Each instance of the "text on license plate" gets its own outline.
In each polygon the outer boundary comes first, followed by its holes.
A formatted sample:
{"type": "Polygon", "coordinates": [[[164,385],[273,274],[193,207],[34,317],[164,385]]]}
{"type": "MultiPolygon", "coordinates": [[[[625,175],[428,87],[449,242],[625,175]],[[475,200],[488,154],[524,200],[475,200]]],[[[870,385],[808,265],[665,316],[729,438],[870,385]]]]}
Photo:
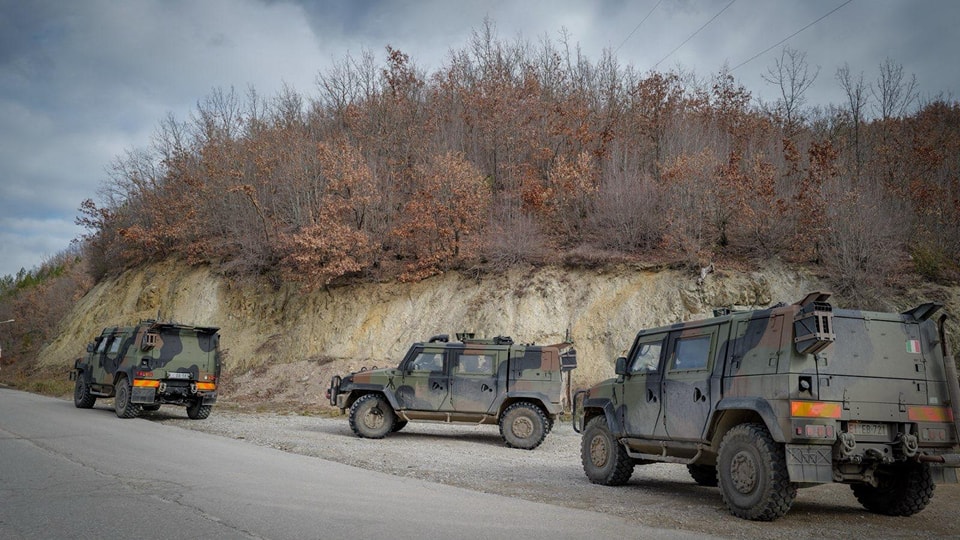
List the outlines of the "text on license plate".
{"type": "Polygon", "coordinates": [[[178,372],[168,372],[166,377],[173,379],[191,379],[191,373],[178,372]]]}
{"type": "Polygon", "coordinates": [[[889,425],[880,423],[849,422],[847,432],[857,435],[878,436],[889,436],[889,425]]]}

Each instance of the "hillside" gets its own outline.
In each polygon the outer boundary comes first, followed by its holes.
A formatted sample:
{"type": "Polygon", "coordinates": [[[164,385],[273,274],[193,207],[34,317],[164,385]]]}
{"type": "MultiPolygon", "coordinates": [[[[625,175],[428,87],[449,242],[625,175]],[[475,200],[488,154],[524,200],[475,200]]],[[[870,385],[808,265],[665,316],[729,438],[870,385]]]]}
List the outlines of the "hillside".
{"type": "MultiPolygon", "coordinates": [[[[709,316],[714,306],[764,306],[780,301],[793,302],[811,290],[826,289],[819,279],[809,274],[772,263],[760,273],[717,269],[698,284],[698,275],[676,270],[621,266],[590,270],[552,267],[513,269],[501,275],[474,278],[451,272],[414,283],[363,284],[305,293],[293,286],[272,287],[235,284],[202,267],[188,267],[171,261],[129,271],[101,282],[82,298],[63,322],[59,336],[40,352],[40,366],[65,371],[101,328],[158,316],[185,323],[220,326],[226,355],[224,400],[246,405],[286,403],[302,409],[314,409],[324,404],[323,393],[331,375],[374,365],[398,363],[409,344],[437,334],[471,330],[481,336],[510,335],[521,342],[559,343],[569,328],[579,354],[579,367],[573,374],[573,388],[584,387],[611,375],[614,358],[624,353],[636,331],[643,327],[709,316]]],[[[889,309],[906,309],[932,297],[960,307],[960,291],[932,287],[910,299],[892,300],[889,309]]],[[[834,297],[837,305],[844,306],[844,298],[834,297]]]]}

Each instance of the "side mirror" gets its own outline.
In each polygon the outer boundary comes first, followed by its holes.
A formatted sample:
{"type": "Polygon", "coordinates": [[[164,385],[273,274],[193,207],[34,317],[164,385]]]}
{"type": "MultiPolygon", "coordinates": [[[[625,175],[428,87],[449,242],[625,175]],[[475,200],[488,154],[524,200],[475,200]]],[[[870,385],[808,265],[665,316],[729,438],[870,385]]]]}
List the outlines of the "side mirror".
{"type": "Polygon", "coordinates": [[[619,357],[616,359],[615,370],[615,374],[619,376],[627,375],[627,357],[619,357]]]}
{"type": "Polygon", "coordinates": [[[87,353],[91,353],[94,352],[95,348],[95,343],[91,342],[89,343],[88,343],[86,347],[86,351],[87,353]]]}

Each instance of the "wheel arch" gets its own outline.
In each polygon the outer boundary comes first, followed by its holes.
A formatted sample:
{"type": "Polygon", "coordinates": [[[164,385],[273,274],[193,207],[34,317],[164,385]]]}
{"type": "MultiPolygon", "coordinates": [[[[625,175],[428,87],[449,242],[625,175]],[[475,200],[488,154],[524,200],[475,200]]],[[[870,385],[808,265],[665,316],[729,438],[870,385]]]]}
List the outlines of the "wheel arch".
{"type": "Polygon", "coordinates": [[[615,407],[610,399],[586,399],[583,405],[583,412],[581,422],[581,430],[585,428],[589,421],[598,416],[605,416],[608,428],[615,436],[619,437],[624,436],[624,431],[615,407]]]}
{"type": "Polygon", "coordinates": [[[545,405],[542,394],[529,394],[523,393],[513,394],[511,393],[504,397],[499,404],[497,411],[497,418],[501,418],[505,411],[511,406],[517,403],[529,403],[539,408],[548,419],[553,418],[557,413],[550,413],[550,408],[545,405]]]}
{"type": "Polygon", "coordinates": [[[748,423],[755,423],[764,425],[775,442],[784,444],[787,440],[769,402],[761,398],[725,398],[718,403],[710,420],[707,438],[714,449],[718,449],[721,441],[726,432],[737,425],[748,423]]]}
{"type": "Polygon", "coordinates": [[[347,398],[344,403],[345,409],[349,409],[354,403],[364,395],[377,394],[384,398],[394,411],[399,410],[399,404],[393,392],[389,392],[380,386],[355,386],[349,392],[347,398]]]}

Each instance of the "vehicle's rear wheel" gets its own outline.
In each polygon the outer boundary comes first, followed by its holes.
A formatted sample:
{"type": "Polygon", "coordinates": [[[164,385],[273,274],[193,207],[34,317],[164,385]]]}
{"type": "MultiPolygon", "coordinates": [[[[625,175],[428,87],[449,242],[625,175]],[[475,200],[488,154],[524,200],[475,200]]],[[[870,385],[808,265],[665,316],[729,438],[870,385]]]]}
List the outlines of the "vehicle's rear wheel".
{"type": "Polygon", "coordinates": [[[121,376],[116,383],[115,392],[115,409],[116,415],[120,418],[134,418],[138,416],[141,411],[141,405],[130,402],[132,393],[130,384],[128,380],[125,376],[121,376]]]}
{"type": "Polygon", "coordinates": [[[198,399],[186,407],[186,411],[189,418],[195,420],[200,420],[208,418],[212,410],[212,405],[203,405],[202,400],[198,399]]]}
{"type": "Polygon", "coordinates": [[[82,372],[77,372],[75,386],[74,399],[75,407],[80,408],[92,408],[97,400],[96,396],[92,395],[82,372]]]}
{"type": "Polygon", "coordinates": [[[605,415],[601,415],[591,419],[584,430],[581,439],[581,460],[585,474],[592,483],[610,486],[616,486],[626,484],[629,480],[634,470],[635,462],[628,455],[625,448],[618,442],[609,429],[605,415]]]}
{"type": "Polygon", "coordinates": [[[541,444],[546,434],[548,421],[542,410],[537,406],[527,402],[519,402],[511,405],[503,412],[499,424],[501,435],[508,447],[531,450],[535,448],[541,444]]]}
{"type": "Polygon", "coordinates": [[[691,476],[698,485],[708,487],[715,487],[718,485],[717,470],[715,466],[698,464],[691,464],[686,466],[691,476]]]}
{"type": "Polygon", "coordinates": [[[719,484],[722,498],[732,514],[741,518],[760,521],[771,521],[785,515],[789,510],[796,496],[797,486],[789,481],[784,448],[773,440],[766,428],[760,424],[741,424],[728,431],[723,438],[719,451],[717,464],[719,484]]]}
{"type": "Polygon", "coordinates": [[[396,416],[393,410],[380,394],[367,394],[362,396],[354,402],[350,409],[349,421],[351,428],[357,436],[366,438],[381,439],[393,430],[396,416]]]}
{"type": "Polygon", "coordinates": [[[868,484],[852,484],[851,487],[855,496],[864,508],[871,512],[892,516],[909,516],[917,513],[924,509],[932,498],[935,487],[928,464],[914,463],[904,463],[895,465],[882,467],[876,473],[879,484],[876,488],[868,484]]]}

